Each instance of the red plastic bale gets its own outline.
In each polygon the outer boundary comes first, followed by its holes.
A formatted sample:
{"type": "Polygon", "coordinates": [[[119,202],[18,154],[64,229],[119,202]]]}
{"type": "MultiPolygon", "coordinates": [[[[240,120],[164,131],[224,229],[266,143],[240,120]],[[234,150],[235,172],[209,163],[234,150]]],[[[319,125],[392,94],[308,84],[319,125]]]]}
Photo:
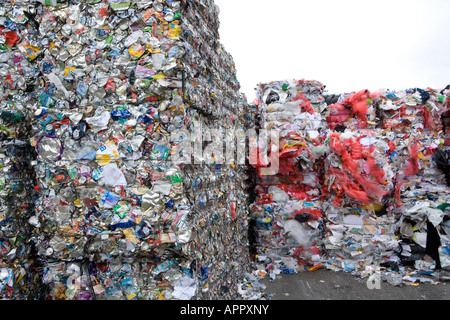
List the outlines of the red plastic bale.
{"type": "Polygon", "coordinates": [[[305,97],[303,93],[299,92],[295,98],[294,97],[294,101],[298,101],[300,100],[304,101],[300,104],[300,108],[302,109],[302,111],[308,112],[314,115],[315,113],[315,112],[311,104],[311,101],[310,101],[305,97]]]}
{"type": "Polygon", "coordinates": [[[418,155],[418,143],[414,143],[409,149],[409,152],[410,158],[407,163],[403,170],[406,176],[414,175],[418,173],[419,172],[418,155]]]}

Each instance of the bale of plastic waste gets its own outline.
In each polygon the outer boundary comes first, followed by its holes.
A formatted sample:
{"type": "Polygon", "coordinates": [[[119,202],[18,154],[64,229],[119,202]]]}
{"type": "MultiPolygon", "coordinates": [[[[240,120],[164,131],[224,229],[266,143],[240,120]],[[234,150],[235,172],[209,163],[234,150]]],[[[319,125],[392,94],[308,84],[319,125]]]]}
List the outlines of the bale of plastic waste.
{"type": "Polygon", "coordinates": [[[252,218],[257,232],[255,240],[257,251],[255,275],[268,275],[272,280],[280,273],[293,273],[320,268],[322,221],[321,190],[323,163],[327,151],[323,144],[323,131],[326,127],[326,122],[321,113],[325,102],[323,96],[323,85],[316,81],[292,80],[290,81],[275,81],[259,85],[257,90],[258,102],[257,106],[260,114],[259,135],[255,138],[256,143],[250,146],[250,158],[257,161],[249,163],[255,167],[257,177],[256,198],[251,207],[252,218]]]}

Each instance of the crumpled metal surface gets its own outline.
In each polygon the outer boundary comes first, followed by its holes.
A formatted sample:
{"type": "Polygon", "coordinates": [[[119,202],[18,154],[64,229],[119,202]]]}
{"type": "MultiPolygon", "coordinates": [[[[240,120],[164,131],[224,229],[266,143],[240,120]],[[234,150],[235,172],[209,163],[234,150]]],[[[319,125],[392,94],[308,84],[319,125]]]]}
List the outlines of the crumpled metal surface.
{"type": "MultiPolygon", "coordinates": [[[[199,163],[177,161],[177,156],[187,151],[186,140],[175,133],[192,130],[194,120],[205,129],[232,130],[246,127],[245,97],[240,94],[233,58],[223,49],[218,36],[218,10],[212,1],[61,1],[50,1],[2,3],[0,10],[0,43],[3,85],[0,94],[13,100],[17,110],[24,110],[29,131],[23,137],[33,150],[31,159],[22,159],[31,165],[35,181],[28,186],[35,195],[27,222],[27,238],[37,264],[36,270],[37,299],[177,299],[181,284],[195,285],[194,299],[237,298],[239,294],[236,282],[250,264],[246,238],[247,214],[243,164],[220,164],[199,156],[199,163]]],[[[4,118],[17,119],[18,115],[4,113],[4,118]]],[[[10,269],[4,269],[5,280],[10,269]]]]}
{"type": "Polygon", "coordinates": [[[0,296],[2,300],[13,299],[25,300],[36,296],[39,290],[36,260],[33,254],[33,246],[28,242],[32,233],[32,228],[28,222],[33,213],[34,204],[33,199],[34,174],[29,160],[33,150],[29,145],[27,140],[30,128],[27,119],[27,112],[23,105],[27,100],[20,92],[8,91],[3,94],[0,106],[0,193],[0,296]]]}

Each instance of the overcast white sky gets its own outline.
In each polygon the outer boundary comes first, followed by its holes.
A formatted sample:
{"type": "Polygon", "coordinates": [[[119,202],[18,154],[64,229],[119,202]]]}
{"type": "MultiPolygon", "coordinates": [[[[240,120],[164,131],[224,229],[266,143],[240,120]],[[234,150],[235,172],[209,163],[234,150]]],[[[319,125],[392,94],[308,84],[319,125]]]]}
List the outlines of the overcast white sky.
{"type": "Polygon", "coordinates": [[[376,90],[383,88],[398,90],[415,87],[424,88],[442,88],[450,83],[450,0],[381,0],[373,1],[349,0],[214,0],[220,9],[220,38],[227,51],[231,53],[236,64],[238,80],[250,103],[255,97],[255,88],[258,83],[278,80],[293,79],[317,80],[323,83],[331,94],[356,91],[363,89],[376,90]]]}

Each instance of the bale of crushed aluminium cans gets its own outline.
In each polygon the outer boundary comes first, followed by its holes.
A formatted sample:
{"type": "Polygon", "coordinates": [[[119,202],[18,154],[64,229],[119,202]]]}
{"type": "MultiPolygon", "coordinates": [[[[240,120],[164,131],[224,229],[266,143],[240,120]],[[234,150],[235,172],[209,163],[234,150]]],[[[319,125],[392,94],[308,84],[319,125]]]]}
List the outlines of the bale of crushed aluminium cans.
{"type": "Polygon", "coordinates": [[[33,98],[27,84],[33,78],[34,74],[26,61],[18,51],[10,48],[15,46],[24,27],[16,18],[13,11],[10,17],[2,17],[1,30],[4,41],[0,46],[0,64],[2,71],[0,75],[1,86],[0,91],[0,160],[1,164],[0,183],[0,293],[1,299],[14,299],[18,300],[33,299],[39,297],[39,285],[36,261],[33,255],[34,245],[29,241],[32,233],[32,227],[28,222],[33,214],[34,205],[33,200],[34,184],[33,171],[30,165],[32,158],[33,151],[29,144],[29,113],[26,106],[33,98]]]}
{"type": "MultiPolygon", "coordinates": [[[[159,298],[177,298],[181,287],[177,286],[184,277],[194,280],[194,291],[190,298],[200,293],[212,298],[237,296],[237,287],[232,285],[232,279],[242,274],[247,262],[244,253],[248,244],[239,236],[235,253],[229,246],[246,227],[245,195],[241,181],[245,178],[241,166],[225,166],[220,170],[211,170],[219,182],[217,189],[223,196],[213,204],[216,214],[235,218],[227,222],[232,230],[216,227],[218,234],[211,236],[207,246],[195,251],[190,249],[193,243],[202,243],[194,231],[203,222],[193,217],[196,204],[189,199],[184,186],[193,178],[202,177],[203,166],[193,166],[193,175],[186,179],[184,166],[174,159],[183,149],[183,139],[176,134],[191,127],[191,119],[201,112],[201,123],[211,129],[243,128],[245,115],[239,109],[242,104],[233,59],[223,48],[218,39],[218,11],[214,3],[174,1],[158,2],[140,1],[134,2],[98,1],[26,3],[18,1],[3,8],[3,25],[8,29],[6,45],[12,49],[7,55],[20,67],[20,72],[3,74],[7,87],[18,86],[32,95],[27,105],[31,118],[30,141],[36,152],[36,159],[32,163],[36,180],[35,186],[38,196],[34,204],[35,210],[28,221],[33,230],[30,237],[44,273],[56,275],[41,278],[44,289],[51,292],[46,298],[54,299],[109,298],[144,299],[156,296],[143,294],[146,285],[139,281],[130,281],[119,294],[107,290],[100,272],[85,266],[116,264],[143,264],[139,274],[157,286],[168,282],[159,298]],[[73,286],[66,276],[67,266],[79,263],[88,281],[81,287],[73,286]],[[182,271],[183,278],[167,273],[167,266],[182,271]],[[210,248],[223,248],[217,254],[218,260],[210,260],[210,248]],[[225,279],[223,284],[216,279],[225,279]]],[[[107,281],[121,281],[117,276],[107,281]]],[[[216,221],[213,215],[206,220],[216,221]]]]}

